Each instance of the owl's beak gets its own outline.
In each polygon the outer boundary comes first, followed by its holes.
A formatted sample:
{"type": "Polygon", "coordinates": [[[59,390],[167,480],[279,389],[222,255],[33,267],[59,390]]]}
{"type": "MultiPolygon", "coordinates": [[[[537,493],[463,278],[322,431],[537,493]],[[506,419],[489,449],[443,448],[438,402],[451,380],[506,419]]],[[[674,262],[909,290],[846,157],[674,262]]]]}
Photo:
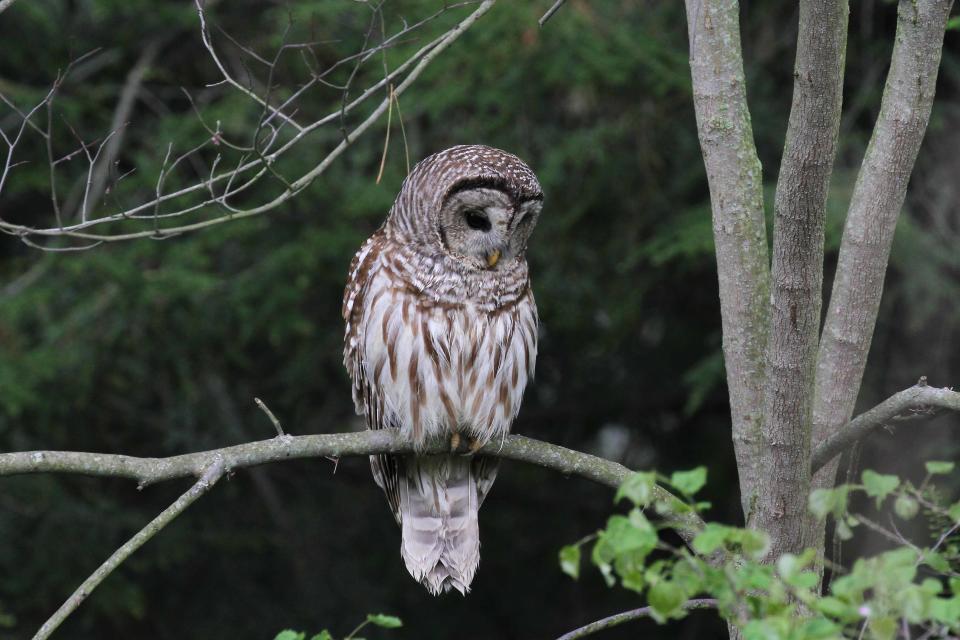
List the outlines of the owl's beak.
{"type": "Polygon", "coordinates": [[[486,261],[488,268],[492,268],[496,266],[501,256],[501,252],[498,250],[494,250],[487,254],[486,261]]]}

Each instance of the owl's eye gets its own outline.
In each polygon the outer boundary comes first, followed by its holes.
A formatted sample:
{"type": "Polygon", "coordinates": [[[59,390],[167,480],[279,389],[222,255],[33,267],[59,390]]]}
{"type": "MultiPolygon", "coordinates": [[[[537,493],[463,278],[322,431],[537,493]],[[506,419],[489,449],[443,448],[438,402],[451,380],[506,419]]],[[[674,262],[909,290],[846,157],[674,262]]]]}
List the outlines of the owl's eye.
{"type": "Polygon", "coordinates": [[[491,230],[491,224],[486,214],[479,210],[473,209],[465,212],[465,216],[466,222],[469,228],[485,232],[491,230]]]}

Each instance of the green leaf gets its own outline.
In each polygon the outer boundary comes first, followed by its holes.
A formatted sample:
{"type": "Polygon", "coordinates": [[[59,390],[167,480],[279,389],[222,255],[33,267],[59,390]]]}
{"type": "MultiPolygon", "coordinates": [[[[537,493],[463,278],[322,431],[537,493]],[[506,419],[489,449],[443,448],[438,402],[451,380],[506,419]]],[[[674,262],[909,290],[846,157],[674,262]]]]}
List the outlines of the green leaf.
{"type": "Polygon", "coordinates": [[[561,548],[559,555],[559,560],[562,571],[573,578],[578,579],[579,575],[581,555],[581,551],[579,545],[568,545],[561,548]]]}
{"type": "Polygon", "coordinates": [[[377,626],[385,628],[398,628],[404,626],[400,618],[395,616],[382,614],[368,614],[367,621],[377,626]]]}
{"type": "Polygon", "coordinates": [[[770,540],[768,534],[762,531],[751,529],[737,529],[729,539],[736,543],[744,554],[758,561],[769,550],[770,540]]]}
{"type": "Polygon", "coordinates": [[[639,509],[633,509],[629,518],[620,515],[616,515],[609,518],[606,530],[601,533],[601,537],[609,546],[614,556],[632,552],[641,552],[648,553],[655,547],[658,538],[656,530],[639,509]]]}
{"type": "Polygon", "coordinates": [[[955,466],[954,462],[934,461],[928,461],[925,465],[927,472],[932,475],[944,475],[949,474],[954,470],[955,466]]]}
{"type": "Polygon", "coordinates": [[[909,520],[917,515],[919,508],[917,501],[908,495],[904,494],[900,494],[897,498],[894,504],[894,510],[898,517],[905,520],[909,520]]]}
{"type": "Polygon", "coordinates": [[[955,596],[952,598],[934,598],[930,603],[929,612],[931,617],[936,620],[945,624],[952,625],[957,625],[960,621],[960,597],[955,596]]]}
{"type": "MultiPolygon", "coordinates": [[[[672,573],[672,578],[673,582],[685,590],[686,593],[691,594],[699,592],[703,590],[705,580],[704,575],[699,566],[699,562],[693,560],[688,562],[679,562],[673,566],[672,573]]],[[[655,581],[652,580],[648,582],[652,585],[655,581]]]]}
{"type": "Polygon", "coordinates": [[[799,636],[805,640],[822,640],[842,637],[840,627],[834,623],[824,618],[814,618],[804,622],[801,628],[801,632],[799,636]]]}
{"type": "Polygon", "coordinates": [[[871,638],[878,640],[893,640],[896,634],[898,626],[898,620],[889,616],[871,619],[869,623],[869,629],[871,633],[871,638]]]}
{"type": "Polygon", "coordinates": [[[946,25],[946,30],[960,30],[960,16],[956,16],[949,19],[946,25]]]}
{"type": "Polygon", "coordinates": [[[635,506],[646,506],[653,502],[656,482],[656,474],[652,472],[634,472],[620,485],[615,496],[615,503],[625,497],[631,501],[635,506]]]}
{"type": "Polygon", "coordinates": [[[651,587],[649,591],[648,600],[655,618],[659,622],[663,622],[668,618],[682,612],[682,606],[685,601],[685,594],[682,588],[673,582],[661,581],[651,587]]]}
{"type": "Polygon", "coordinates": [[[803,570],[813,559],[813,554],[808,551],[800,556],[787,553],[782,555],[777,562],[777,567],[778,571],[785,582],[792,586],[805,589],[809,589],[815,586],[819,581],[819,577],[812,572],[803,570]]]}
{"type": "Polygon", "coordinates": [[[608,587],[612,587],[615,583],[615,579],[612,573],[612,564],[614,554],[610,546],[601,533],[601,536],[594,545],[591,554],[591,559],[594,564],[600,571],[608,587]]]}
{"type": "Polygon", "coordinates": [[[706,483],[707,475],[707,469],[701,466],[691,470],[674,472],[670,478],[670,484],[682,493],[688,496],[691,496],[698,492],[706,483]]]}
{"type": "Polygon", "coordinates": [[[952,520],[956,522],[960,522],[960,502],[956,502],[948,508],[948,515],[952,520]]]}
{"type": "Polygon", "coordinates": [[[871,470],[865,470],[862,475],[865,490],[868,496],[876,498],[877,507],[879,508],[883,500],[899,486],[900,480],[896,475],[889,475],[879,474],[871,470]]]}
{"type": "Polygon", "coordinates": [[[333,636],[328,630],[324,629],[319,633],[314,635],[310,640],[334,640],[333,636]]]}
{"type": "Polygon", "coordinates": [[[780,575],[783,579],[787,580],[797,573],[802,570],[803,566],[798,556],[790,553],[784,553],[777,561],[777,568],[780,575]]]}
{"type": "Polygon", "coordinates": [[[926,616],[927,603],[931,598],[926,594],[917,586],[911,584],[911,587],[904,590],[897,594],[897,602],[902,612],[902,617],[906,618],[910,623],[917,624],[923,621],[926,616]]]}
{"type": "Polygon", "coordinates": [[[840,599],[832,596],[827,596],[816,601],[815,608],[825,615],[847,622],[858,619],[858,613],[854,607],[840,599]]]}
{"type": "Polygon", "coordinates": [[[789,633],[788,624],[785,620],[778,618],[770,618],[762,620],[751,620],[743,629],[743,636],[744,640],[786,640],[789,633]]]}
{"type": "Polygon", "coordinates": [[[950,573],[950,563],[943,555],[935,552],[929,552],[929,551],[924,554],[924,562],[933,569],[938,572],[945,573],[950,573]]]}
{"type": "Polygon", "coordinates": [[[834,489],[817,489],[812,492],[809,499],[809,509],[813,514],[822,519],[831,513],[836,517],[840,516],[846,511],[848,488],[845,484],[834,489]]]}
{"type": "Polygon", "coordinates": [[[835,531],[837,536],[843,541],[850,540],[853,536],[853,532],[846,519],[841,519],[836,522],[836,527],[835,531]]]}
{"type": "Polygon", "coordinates": [[[703,555],[710,554],[722,546],[723,546],[729,534],[730,528],[724,525],[716,523],[707,523],[705,527],[694,539],[692,543],[694,550],[703,555]]]}
{"type": "Polygon", "coordinates": [[[306,634],[302,632],[296,632],[292,630],[288,629],[284,630],[277,634],[274,640],[304,640],[306,634]]]}
{"type": "MultiPolygon", "coordinates": [[[[925,578],[919,587],[928,595],[935,596],[941,593],[943,586],[939,579],[932,578],[925,578]]],[[[949,564],[947,570],[949,572],[949,564]]]]}

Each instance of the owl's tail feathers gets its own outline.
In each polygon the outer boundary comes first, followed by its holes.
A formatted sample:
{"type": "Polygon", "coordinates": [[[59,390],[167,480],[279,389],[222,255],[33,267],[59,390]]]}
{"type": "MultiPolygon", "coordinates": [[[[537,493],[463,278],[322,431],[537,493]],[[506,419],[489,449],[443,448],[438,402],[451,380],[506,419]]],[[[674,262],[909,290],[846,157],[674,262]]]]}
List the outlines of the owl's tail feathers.
{"type": "Polygon", "coordinates": [[[479,539],[478,512],[480,501],[476,477],[472,468],[472,459],[468,457],[441,455],[438,456],[405,457],[399,485],[402,536],[401,553],[408,571],[434,595],[454,589],[465,595],[468,591],[479,563],[479,539]]]}

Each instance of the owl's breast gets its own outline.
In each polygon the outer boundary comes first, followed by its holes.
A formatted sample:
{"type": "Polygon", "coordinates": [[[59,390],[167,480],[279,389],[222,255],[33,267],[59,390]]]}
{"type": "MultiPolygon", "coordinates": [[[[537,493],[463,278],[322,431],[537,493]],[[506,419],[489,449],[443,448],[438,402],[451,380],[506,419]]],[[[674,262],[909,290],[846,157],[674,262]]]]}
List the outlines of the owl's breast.
{"type": "Polygon", "coordinates": [[[374,410],[380,414],[383,425],[396,428],[418,443],[447,437],[453,429],[483,441],[508,432],[517,413],[527,381],[533,376],[537,345],[537,315],[533,297],[528,285],[521,295],[496,305],[485,299],[475,300],[470,298],[454,301],[444,296],[430,295],[389,269],[373,272],[365,297],[357,345],[374,410]]]}

